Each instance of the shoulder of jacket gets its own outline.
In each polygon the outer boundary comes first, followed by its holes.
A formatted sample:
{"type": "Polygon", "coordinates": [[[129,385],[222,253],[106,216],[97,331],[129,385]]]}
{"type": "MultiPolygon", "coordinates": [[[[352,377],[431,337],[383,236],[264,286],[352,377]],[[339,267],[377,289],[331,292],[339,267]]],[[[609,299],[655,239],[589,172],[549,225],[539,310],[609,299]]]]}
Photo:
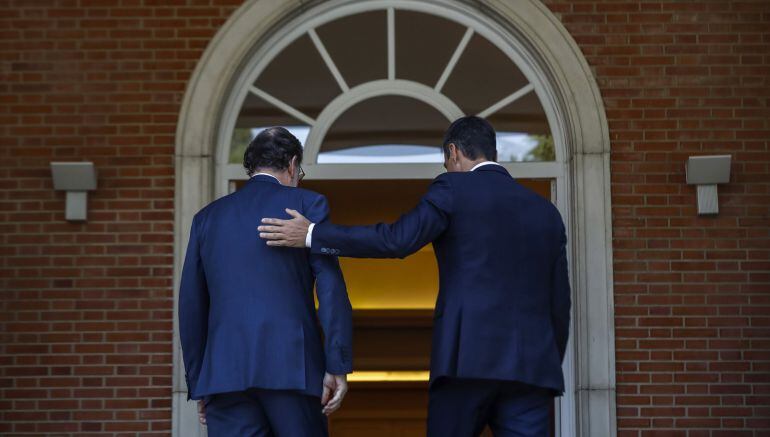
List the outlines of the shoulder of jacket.
{"type": "Polygon", "coordinates": [[[444,172],[435,177],[433,181],[436,182],[442,182],[446,183],[451,184],[453,180],[457,179],[459,177],[463,177],[461,176],[465,173],[459,172],[444,172]]]}
{"type": "Polygon", "coordinates": [[[317,201],[321,199],[325,199],[325,196],[323,194],[307,189],[298,187],[294,189],[298,196],[304,201],[308,203],[312,203],[317,201]]]}

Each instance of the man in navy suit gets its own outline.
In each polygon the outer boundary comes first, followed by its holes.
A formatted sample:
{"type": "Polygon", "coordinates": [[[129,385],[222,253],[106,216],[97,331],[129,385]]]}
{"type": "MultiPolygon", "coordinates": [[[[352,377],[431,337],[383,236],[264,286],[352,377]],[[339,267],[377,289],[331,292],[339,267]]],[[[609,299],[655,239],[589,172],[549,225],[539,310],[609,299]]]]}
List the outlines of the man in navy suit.
{"type": "Polygon", "coordinates": [[[495,132],[489,123],[479,117],[465,117],[455,121],[448,129],[443,144],[446,173],[437,177],[418,205],[394,223],[348,227],[308,220],[296,211],[288,211],[294,218],[290,220],[265,219],[259,228],[261,236],[272,246],[311,247],[311,253],[351,257],[404,258],[432,241],[439,267],[440,287],[434,315],[428,431],[429,436],[441,437],[478,435],[488,424],[496,436],[544,436],[549,434],[549,412],[555,395],[563,394],[564,386],[561,366],[568,338],[571,305],[565,230],[560,214],[551,203],[517,183],[505,169],[497,163],[495,132]]]}
{"type": "Polygon", "coordinates": [[[338,408],[347,390],[346,374],[352,372],[352,313],[343,277],[336,257],[313,254],[308,250],[269,248],[262,240],[250,238],[262,217],[282,215],[287,204],[320,225],[328,218],[327,200],[317,193],[295,188],[303,175],[301,168],[302,148],[298,140],[284,128],[270,128],[260,133],[249,145],[244,155],[244,166],[251,178],[241,189],[209,204],[194,217],[182,275],[179,302],[179,324],[189,398],[199,400],[200,422],[207,424],[209,437],[304,436],[327,436],[326,416],[338,408]],[[313,293],[314,283],[319,307],[316,313],[313,293]]]}

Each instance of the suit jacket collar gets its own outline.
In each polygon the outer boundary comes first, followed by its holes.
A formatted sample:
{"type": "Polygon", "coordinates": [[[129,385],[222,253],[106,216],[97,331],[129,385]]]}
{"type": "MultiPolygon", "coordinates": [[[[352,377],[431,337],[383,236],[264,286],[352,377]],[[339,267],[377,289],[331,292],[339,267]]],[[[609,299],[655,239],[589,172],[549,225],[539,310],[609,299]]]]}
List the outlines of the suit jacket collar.
{"type": "Polygon", "coordinates": [[[249,178],[249,182],[254,181],[266,182],[280,185],[280,182],[274,177],[270,175],[266,174],[257,174],[249,178]]]}
{"type": "Polygon", "coordinates": [[[476,172],[481,172],[488,171],[495,172],[506,175],[510,177],[511,176],[509,172],[502,165],[490,164],[489,165],[485,165],[480,167],[473,171],[476,172]]]}

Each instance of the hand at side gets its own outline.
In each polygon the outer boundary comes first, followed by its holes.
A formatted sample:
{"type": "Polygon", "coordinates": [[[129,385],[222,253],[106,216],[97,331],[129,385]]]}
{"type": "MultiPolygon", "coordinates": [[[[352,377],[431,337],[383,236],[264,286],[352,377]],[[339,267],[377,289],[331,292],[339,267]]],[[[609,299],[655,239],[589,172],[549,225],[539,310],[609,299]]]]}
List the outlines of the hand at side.
{"type": "Polygon", "coordinates": [[[197,401],[198,407],[198,416],[200,424],[205,426],[207,424],[206,420],[205,405],[203,400],[199,400],[197,401]]]}
{"type": "Polygon", "coordinates": [[[348,390],[347,375],[333,375],[326,373],[324,377],[323,386],[323,393],[321,402],[324,407],[322,412],[328,416],[338,409],[341,405],[342,401],[348,390]]]}

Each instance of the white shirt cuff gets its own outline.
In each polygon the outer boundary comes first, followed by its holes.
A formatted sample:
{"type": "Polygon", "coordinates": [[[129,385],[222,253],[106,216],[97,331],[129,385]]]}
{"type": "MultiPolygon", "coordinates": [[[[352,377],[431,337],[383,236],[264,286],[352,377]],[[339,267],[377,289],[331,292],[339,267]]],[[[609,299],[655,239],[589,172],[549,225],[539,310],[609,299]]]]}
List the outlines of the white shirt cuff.
{"type": "Polygon", "coordinates": [[[311,248],[312,244],[312,234],[315,224],[316,223],[311,223],[308,228],[307,234],[305,240],[305,245],[307,248],[311,248]]]}

